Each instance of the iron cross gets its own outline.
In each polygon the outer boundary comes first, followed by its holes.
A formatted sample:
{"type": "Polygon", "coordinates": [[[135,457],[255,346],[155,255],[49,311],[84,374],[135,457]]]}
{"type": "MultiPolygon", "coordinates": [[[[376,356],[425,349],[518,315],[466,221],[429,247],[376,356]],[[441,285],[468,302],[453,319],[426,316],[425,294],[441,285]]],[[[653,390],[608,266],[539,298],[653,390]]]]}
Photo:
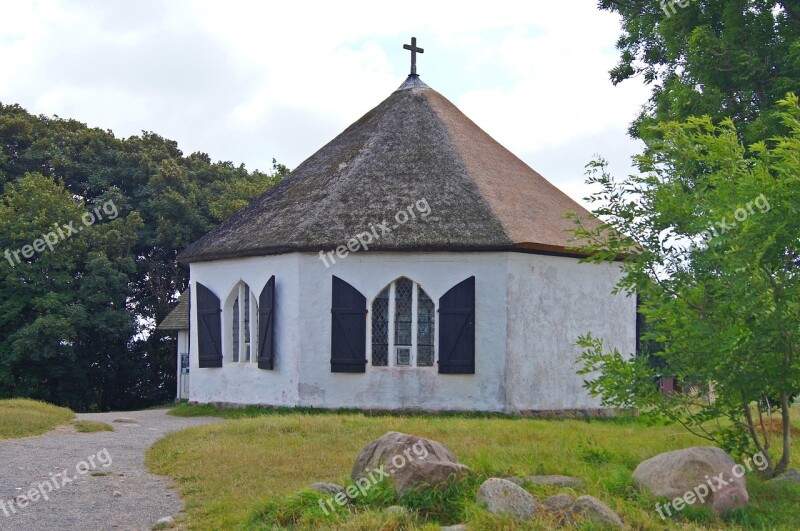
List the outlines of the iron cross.
{"type": "Polygon", "coordinates": [[[417,42],[416,36],[411,38],[411,44],[404,44],[403,49],[411,51],[411,76],[417,76],[416,59],[416,53],[424,53],[424,49],[420,48],[416,46],[417,42]]]}

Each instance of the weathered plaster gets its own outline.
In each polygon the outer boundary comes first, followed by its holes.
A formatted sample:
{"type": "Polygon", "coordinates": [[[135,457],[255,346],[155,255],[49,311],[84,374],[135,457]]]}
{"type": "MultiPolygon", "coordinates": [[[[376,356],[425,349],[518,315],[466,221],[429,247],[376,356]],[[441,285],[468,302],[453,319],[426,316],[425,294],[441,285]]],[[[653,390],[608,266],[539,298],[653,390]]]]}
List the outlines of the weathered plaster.
{"type": "MultiPolygon", "coordinates": [[[[226,302],[238,281],[247,282],[256,297],[272,274],[276,276],[276,370],[259,370],[255,364],[234,364],[226,361],[221,369],[201,369],[197,367],[196,315],[192,314],[191,369],[191,400],[198,402],[392,410],[509,411],[595,409],[600,404],[586,394],[573,362],[578,352],[573,343],[578,335],[591,331],[625,352],[633,352],[635,337],[635,301],[610,294],[619,273],[618,265],[580,265],[576,259],[514,253],[356,253],[326,268],[317,254],[297,253],[284,255],[195,263],[191,265],[192,290],[200,281],[226,302]],[[476,375],[441,375],[433,368],[374,368],[368,365],[366,374],[330,373],[331,275],[337,275],[364,293],[370,306],[373,298],[390,282],[403,275],[419,283],[438,306],[438,299],[454,285],[470,276],[476,275],[476,375]]],[[[223,314],[224,329],[229,327],[230,317],[223,314]]]]}

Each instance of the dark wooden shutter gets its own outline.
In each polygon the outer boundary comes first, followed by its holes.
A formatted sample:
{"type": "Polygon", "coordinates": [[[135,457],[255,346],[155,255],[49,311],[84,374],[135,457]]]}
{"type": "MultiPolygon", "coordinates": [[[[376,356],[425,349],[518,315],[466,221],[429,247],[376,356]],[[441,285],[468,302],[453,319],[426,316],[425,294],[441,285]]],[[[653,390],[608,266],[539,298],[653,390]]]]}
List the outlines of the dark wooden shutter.
{"type": "Polygon", "coordinates": [[[259,317],[258,328],[259,332],[258,355],[258,367],[261,369],[270,370],[274,370],[274,318],[275,296],[275,276],[273,275],[266,284],[259,297],[259,317]]]}
{"type": "Polygon", "coordinates": [[[196,283],[197,301],[199,368],[207,368],[222,367],[221,326],[221,312],[220,299],[204,285],[196,283]]]}
{"type": "Polygon", "coordinates": [[[365,372],[366,362],[366,328],[367,316],[366,297],[348,283],[333,275],[332,282],[332,328],[331,351],[331,372],[360,373],[365,372]]]}
{"type": "Polygon", "coordinates": [[[463,281],[452,288],[439,299],[439,374],[475,374],[475,276],[463,281]]]}

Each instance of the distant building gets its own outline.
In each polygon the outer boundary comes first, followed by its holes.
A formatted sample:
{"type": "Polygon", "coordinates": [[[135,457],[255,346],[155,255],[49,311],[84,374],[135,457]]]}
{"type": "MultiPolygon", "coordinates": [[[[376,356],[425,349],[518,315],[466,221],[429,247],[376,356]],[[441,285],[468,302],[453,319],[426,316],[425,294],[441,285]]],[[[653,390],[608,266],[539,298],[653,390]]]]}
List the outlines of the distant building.
{"type": "Polygon", "coordinates": [[[190,290],[186,289],[180,296],[177,305],[157,327],[157,330],[177,333],[177,386],[176,399],[181,400],[189,398],[189,339],[190,323],[191,301],[190,290]]]}

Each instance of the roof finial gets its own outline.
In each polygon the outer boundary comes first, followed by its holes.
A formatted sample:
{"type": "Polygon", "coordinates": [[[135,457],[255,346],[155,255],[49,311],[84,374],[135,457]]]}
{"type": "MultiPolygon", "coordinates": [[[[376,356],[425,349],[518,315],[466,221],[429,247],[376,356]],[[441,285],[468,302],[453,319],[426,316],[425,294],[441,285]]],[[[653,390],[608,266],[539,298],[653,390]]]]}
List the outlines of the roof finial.
{"type": "Polygon", "coordinates": [[[416,59],[416,53],[424,53],[424,49],[416,47],[417,41],[416,37],[412,37],[411,44],[404,44],[403,49],[411,51],[411,76],[417,76],[416,59]]]}

